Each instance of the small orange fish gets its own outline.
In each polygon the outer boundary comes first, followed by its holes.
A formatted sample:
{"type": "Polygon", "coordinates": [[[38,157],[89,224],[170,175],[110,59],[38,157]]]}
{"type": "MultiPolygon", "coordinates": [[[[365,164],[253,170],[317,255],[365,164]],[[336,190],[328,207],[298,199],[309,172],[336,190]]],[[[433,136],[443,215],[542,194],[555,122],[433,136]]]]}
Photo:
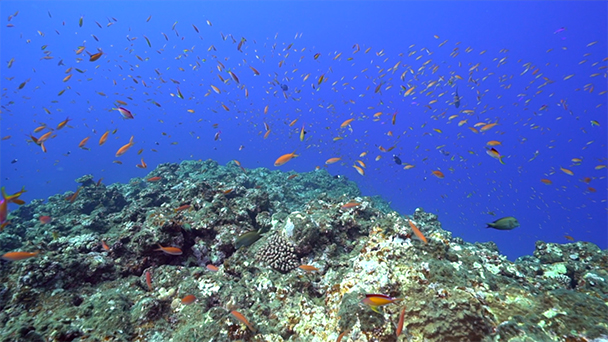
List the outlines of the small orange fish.
{"type": "Polygon", "coordinates": [[[134,144],[133,140],[135,136],[131,136],[129,143],[128,143],[124,145],[116,152],[115,156],[118,157],[119,157],[125,154],[134,144]]]}
{"type": "Polygon", "coordinates": [[[397,325],[396,334],[397,338],[402,333],[404,322],[405,307],[403,307],[400,313],[399,320],[397,325]]]}
{"type": "Polygon", "coordinates": [[[380,294],[366,294],[364,299],[361,302],[371,307],[373,311],[380,313],[379,312],[378,307],[384,306],[389,304],[398,302],[404,299],[402,298],[394,298],[386,295],[380,294]]]}
{"type": "Polygon", "coordinates": [[[426,244],[427,243],[428,243],[426,238],[414,223],[410,220],[408,220],[409,224],[413,231],[416,236],[426,244]]]}
{"type": "Polygon", "coordinates": [[[479,132],[484,132],[492,128],[498,124],[496,123],[489,123],[491,124],[486,124],[480,128],[479,132]]]}
{"type": "Polygon", "coordinates": [[[10,252],[6,253],[0,257],[0,259],[2,259],[8,261],[16,261],[23,260],[29,258],[34,257],[40,253],[38,251],[34,252],[26,252],[18,251],[16,252],[10,252]]]}
{"type": "Polygon", "coordinates": [[[212,264],[208,264],[207,266],[206,264],[206,267],[209,271],[214,272],[220,271],[218,270],[220,269],[216,266],[212,264]]]}
{"type": "Polygon", "coordinates": [[[146,271],[146,275],[145,273],[146,279],[146,283],[148,287],[149,291],[153,291],[151,275],[150,271],[146,271]]]}
{"type": "Polygon", "coordinates": [[[147,168],[147,165],[143,159],[142,157],[141,160],[141,164],[137,164],[136,167],[139,168],[143,168],[143,169],[147,168]]]}
{"type": "Polygon", "coordinates": [[[99,146],[102,146],[106,141],[108,137],[109,133],[109,131],[106,131],[100,138],[99,142],[99,146]]]}
{"type": "Polygon", "coordinates": [[[568,175],[573,176],[574,174],[571,170],[563,168],[564,167],[560,167],[560,170],[567,174],[568,175]]]}
{"type": "Polygon", "coordinates": [[[360,175],[364,176],[365,175],[365,171],[363,170],[364,169],[356,165],[353,165],[353,166],[357,171],[360,175]]]}
{"type": "Polygon", "coordinates": [[[92,62],[97,61],[103,54],[104,53],[100,51],[100,52],[90,55],[90,57],[89,61],[92,62]]]}
{"type": "Polygon", "coordinates": [[[572,236],[568,235],[564,235],[565,238],[570,241],[575,241],[575,240],[572,236]]]}
{"type": "Polygon", "coordinates": [[[341,158],[339,157],[333,157],[335,158],[331,158],[327,160],[326,160],[325,164],[328,165],[335,163],[341,160],[341,158]]]}
{"type": "Polygon", "coordinates": [[[341,206],[341,209],[348,209],[356,207],[360,205],[361,205],[361,203],[353,201],[351,201],[341,206]]]}
{"type": "Polygon", "coordinates": [[[344,128],[350,125],[351,122],[354,121],[354,118],[350,118],[352,119],[349,119],[343,122],[340,126],[340,128],[344,128]]]}
{"type": "Polygon", "coordinates": [[[147,179],[148,182],[154,182],[159,181],[163,178],[162,177],[156,176],[157,177],[152,177],[147,179]]]}
{"type": "Polygon", "coordinates": [[[47,224],[51,222],[52,222],[52,218],[49,216],[40,216],[39,219],[40,223],[43,224],[47,224]]]}
{"type": "Polygon", "coordinates": [[[182,304],[184,305],[188,305],[194,303],[196,301],[196,297],[193,295],[188,295],[184,297],[183,297],[181,301],[182,304]]]}
{"type": "Polygon", "coordinates": [[[87,149],[87,150],[89,149],[85,147],[85,146],[88,141],[90,137],[87,137],[83,139],[82,138],[81,142],[80,142],[78,147],[82,149],[87,149]]]}
{"type": "Polygon", "coordinates": [[[439,179],[443,179],[444,178],[444,174],[441,171],[437,170],[436,171],[432,171],[432,174],[439,178],[439,179]]]}
{"type": "Polygon", "coordinates": [[[77,197],[82,187],[79,187],[76,192],[71,195],[67,197],[66,196],[66,200],[70,202],[71,203],[73,203],[77,197]]]}
{"type": "Polygon", "coordinates": [[[552,181],[548,179],[541,179],[540,181],[545,184],[547,185],[551,185],[552,183],[552,181]]]}
{"type": "Polygon", "coordinates": [[[185,210],[190,208],[191,206],[188,204],[185,204],[173,210],[176,212],[185,210]]]}
{"type": "Polygon", "coordinates": [[[242,323],[246,325],[253,333],[257,333],[256,329],[252,326],[252,325],[242,314],[235,310],[234,310],[230,312],[234,317],[242,323]]]}
{"type": "Polygon", "coordinates": [[[68,122],[68,121],[72,120],[68,117],[67,116],[66,120],[63,121],[59,123],[56,129],[59,130],[66,126],[68,122]]]}
{"type": "Polygon", "coordinates": [[[494,140],[490,140],[492,141],[488,141],[486,145],[489,146],[496,146],[501,145],[501,142],[494,140]]]}
{"type": "Polygon", "coordinates": [[[319,269],[311,265],[300,265],[299,268],[307,272],[318,272],[319,270],[319,269]]]}
{"type": "Polygon", "coordinates": [[[174,256],[182,255],[183,253],[181,249],[176,247],[163,247],[162,245],[158,244],[159,248],[154,250],[155,251],[162,251],[167,254],[170,255],[176,255],[174,256]]]}
{"type": "Polygon", "coordinates": [[[291,175],[286,179],[289,180],[293,179],[298,176],[298,174],[294,174],[292,175],[291,175]]]}
{"type": "Polygon", "coordinates": [[[104,240],[101,240],[101,244],[103,249],[106,251],[110,251],[110,247],[108,246],[104,240]]]}
{"type": "Polygon", "coordinates": [[[293,152],[289,154],[285,154],[281,156],[275,161],[274,166],[281,166],[283,165],[295,157],[297,157],[300,155],[296,155],[294,150],[294,152],[293,152]]]}

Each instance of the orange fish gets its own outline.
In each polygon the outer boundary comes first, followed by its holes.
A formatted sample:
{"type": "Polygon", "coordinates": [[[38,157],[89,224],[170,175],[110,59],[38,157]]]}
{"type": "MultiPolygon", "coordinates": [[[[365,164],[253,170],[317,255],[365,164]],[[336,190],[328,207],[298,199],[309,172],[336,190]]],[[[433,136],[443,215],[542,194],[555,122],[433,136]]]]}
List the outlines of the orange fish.
{"type": "Polygon", "coordinates": [[[68,121],[72,120],[68,117],[67,116],[66,120],[63,121],[59,123],[56,129],[59,130],[66,126],[68,122],[68,121]]]}
{"type": "Polygon", "coordinates": [[[426,238],[414,223],[410,220],[408,220],[409,224],[413,231],[416,236],[426,244],[427,243],[427,239],[426,238]]]}
{"type": "Polygon", "coordinates": [[[256,329],[252,326],[252,325],[242,314],[235,310],[234,310],[230,312],[234,317],[242,323],[246,325],[253,333],[257,333],[256,329]]]}
{"type": "Polygon", "coordinates": [[[110,251],[110,247],[108,246],[104,240],[101,240],[102,248],[106,251],[110,251]]]}
{"type": "Polygon", "coordinates": [[[184,297],[183,297],[181,301],[182,304],[184,305],[188,305],[194,303],[196,301],[196,297],[193,295],[188,295],[184,297]]]}
{"type": "Polygon", "coordinates": [[[139,168],[147,168],[147,165],[143,159],[142,157],[141,160],[141,164],[137,164],[136,167],[139,168]]]}
{"type": "Polygon", "coordinates": [[[206,264],[206,268],[210,271],[215,272],[219,271],[219,268],[216,266],[212,264],[208,264],[207,266],[206,264]]]}
{"type": "Polygon", "coordinates": [[[44,142],[50,138],[53,132],[51,131],[46,133],[36,140],[34,142],[39,145],[40,145],[44,142]]]}
{"type": "Polygon", "coordinates": [[[148,287],[149,291],[153,291],[151,275],[150,271],[146,271],[146,275],[145,273],[146,279],[146,283],[148,287]]]}
{"type": "Polygon", "coordinates": [[[489,123],[491,124],[486,124],[480,128],[479,132],[484,132],[492,128],[498,124],[496,123],[489,123]]]}
{"type": "Polygon", "coordinates": [[[541,179],[540,181],[545,184],[550,185],[552,184],[552,181],[548,179],[541,179]]]}
{"type": "Polygon", "coordinates": [[[300,265],[299,268],[307,272],[318,272],[319,270],[319,269],[311,265],[300,265]]]}
{"type": "Polygon", "coordinates": [[[185,204],[181,206],[173,210],[176,212],[185,210],[191,207],[189,204],[185,204]]]}
{"type": "Polygon", "coordinates": [[[93,62],[99,59],[103,54],[104,53],[100,51],[100,52],[90,55],[90,57],[89,61],[92,62],[93,62]]]}
{"type": "Polygon", "coordinates": [[[133,140],[135,136],[131,136],[129,143],[128,143],[124,145],[116,152],[115,156],[118,157],[119,157],[125,154],[134,144],[133,140]]]}
{"type": "Polygon", "coordinates": [[[102,146],[106,141],[108,137],[109,131],[106,131],[101,137],[99,141],[99,146],[102,146]]]}
{"type": "Polygon", "coordinates": [[[283,165],[295,157],[297,157],[300,155],[296,155],[294,150],[294,152],[293,152],[289,154],[285,154],[281,156],[275,161],[274,166],[279,166],[283,165]]]}
{"type": "Polygon", "coordinates": [[[82,138],[81,142],[80,142],[78,147],[84,149],[88,150],[89,149],[85,147],[85,146],[88,141],[90,137],[87,137],[83,139],[82,138]]]}
{"type": "Polygon", "coordinates": [[[363,170],[364,169],[356,165],[353,165],[353,166],[357,171],[360,175],[364,176],[365,175],[365,171],[363,170]]]}
{"type": "Polygon", "coordinates": [[[354,121],[354,118],[350,118],[352,119],[349,119],[343,122],[340,126],[340,128],[344,128],[350,125],[351,122],[354,121]]]}
{"type": "Polygon", "coordinates": [[[6,253],[0,257],[0,259],[2,259],[8,261],[17,261],[29,258],[34,257],[40,253],[38,251],[34,252],[23,252],[19,251],[17,252],[10,252],[6,253]]]}
{"type": "Polygon", "coordinates": [[[361,203],[353,201],[351,201],[341,206],[341,209],[348,209],[356,207],[360,205],[361,205],[361,203]]]}
{"type": "Polygon", "coordinates": [[[293,179],[298,176],[298,174],[294,174],[292,175],[291,175],[286,179],[289,180],[293,179]]]}
{"type": "Polygon", "coordinates": [[[397,325],[396,334],[397,338],[402,333],[404,322],[405,307],[403,307],[400,313],[399,320],[397,325]]]}
{"type": "Polygon", "coordinates": [[[49,216],[40,216],[39,219],[40,223],[43,224],[47,224],[51,222],[52,222],[52,218],[49,216]]]}
{"type": "Polygon", "coordinates": [[[70,202],[71,203],[73,203],[77,197],[82,187],[79,187],[76,192],[71,195],[66,197],[66,200],[70,202]]]}
{"type": "Polygon", "coordinates": [[[441,171],[437,170],[436,171],[432,171],[432,174],[439,178],[439,179],[443,179],[444,178],[444,174],[441,171]]]}
{"type": "Polygon", "coordinates": [[[378,307],[384,306],[389,304],[398,302],[404,299],[402,298],[394,298],[386,295],[380,294],[366,294],[364,299],[361,302],[371,307],[373,311],[380,313],[378,307]]]}
{"type": "Polygon", "coordinates": [[[560,167],[560,170],[567,174],[571,176],[575,175],[574,174],[571,170],[563,168],[564,167],[560,167]]]}
{"type": "Polygon", "coordinates": [[[158,181],[162,179],[162,177],[156,176],[157,177],[152,177],[147,179],[148,182],[154,182],[158,181]]]}
{"type": "Polygon", "coordinates": [[[575,240],[572,236],[566,235],[564,235],[565,238],[570,241],[575,241],[575,240]]]}
{"type": "Polygon", "coordinates": [[[174,255],[176,256],[184,254],[180,248],[172,247],[163,247],[162,245],[158,244],[159,246],[159,248],[154,250],[155,251],[162,251],[167,254],[170,255],[174,255]]]}
{"type": "Polygon", "coordinates": [[[331,158],[327,160],[326,160],[325,164],[328,165],[338,162],[338,161],[342,159],[339,157],[333,157],[335,158],[331,158]]]}
{"type": "Polygon", "coordinates": [[[488,141],[486,145],[489,146],[494,146],[501,145],[501,142],[494,140],[490,140],[492,141],[488,141]]]}

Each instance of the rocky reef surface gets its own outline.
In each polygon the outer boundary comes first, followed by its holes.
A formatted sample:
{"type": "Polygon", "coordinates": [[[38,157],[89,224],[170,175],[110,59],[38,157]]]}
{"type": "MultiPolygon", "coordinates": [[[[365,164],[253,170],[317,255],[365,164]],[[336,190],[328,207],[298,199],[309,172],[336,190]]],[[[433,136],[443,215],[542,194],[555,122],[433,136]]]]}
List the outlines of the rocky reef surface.
{"type": "Polygon", "coordinates": [[[437,216],[418,209],[407,218],[391,210],[387,203],[378,198],[362,197],[356,185],[342,177],[333,177],[323,170],[299,174],[259,169],[244,170],[233,162],[223,167],[212,161],[187,161],[180,164],[162,164],[144,179],[133,179],[129,184],[97,184],[90,175],[79,178],[79,194],[69,193],[27,203],[10,213],[11,224],[0,234],[0,251],[41,251],[36,257],[15,261],[0,261],[0,341],[327,341],[605,341],[608,337],[608,252],[590,243],[551,244],[538,241],[533,255],[509,262],[492,243],[467,243],[442,228],[437,216]],[[404,299],[374,311],[360,300],[371,292],[404,299]],[[414,222],[428,241],[417,239],[407,220],[414,222]],[[398,322],[403,311],[403,331],[397,336],[398,322]]]}

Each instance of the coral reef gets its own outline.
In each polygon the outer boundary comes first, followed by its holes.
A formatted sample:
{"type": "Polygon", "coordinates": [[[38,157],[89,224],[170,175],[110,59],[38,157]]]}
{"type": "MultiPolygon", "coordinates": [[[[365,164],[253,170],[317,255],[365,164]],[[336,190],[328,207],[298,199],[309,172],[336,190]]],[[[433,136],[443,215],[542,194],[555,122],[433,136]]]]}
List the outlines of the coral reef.
{"type": "Polygon", "coordinates": [[[179,164],[162,164],[143,179],[134,179],[127,184],[98,184],[88,175],[80,178],[78,193],[51,196],[47,201],[35,200],[10,213],[11,224],[0,235],[1,251],[41,251],[38,256],[18,261],[0,261],[0,341],[335,341],[342,332],[344,341],[600,341],[608,336],[608,253],[589,243],[552,244],[539,241],[533,254],[509,262],[492,243],[468,243],[443,229],[437,216],[419,209],[406,218],[391,210],[387,203],[377,198],[362,197],[355,184],[342,177],[333,177],[323,170],[291,176],[285,173],[263,169],[244,170],[232,163],[222,167],[213,161],[186,161],[179,164]],[[400,302],[384,306],[376,313],[360,302],[366,293],[380,293],[404,299],[400,302]],[[236,238],[254,230],[262,237],[248,245],[235,247],[236,238]],[[413,220],[429,242],[425,243],[414,236],[407,220],[413,220]],[[396,336],[396,326],[401,308],[405,308],[403,334],[396,336]],[[181,249],[182,254],[170,254],[160,251],[158,245],[181,249]],[[198,299],[188,306],[180,302],[188,294],[198,299]],[[38,219],[43,214],[54,218],[47,224],[38,219]],[[300,264],[313,266],[316,271],[299,269],[300,264]],[[145,181],[152,177],[161,177],[157,182],[145,181]],[[353,200],[357,205],[344,206],[353,200]],[[246,318],[247,324],[234,311],[246,318]]]}

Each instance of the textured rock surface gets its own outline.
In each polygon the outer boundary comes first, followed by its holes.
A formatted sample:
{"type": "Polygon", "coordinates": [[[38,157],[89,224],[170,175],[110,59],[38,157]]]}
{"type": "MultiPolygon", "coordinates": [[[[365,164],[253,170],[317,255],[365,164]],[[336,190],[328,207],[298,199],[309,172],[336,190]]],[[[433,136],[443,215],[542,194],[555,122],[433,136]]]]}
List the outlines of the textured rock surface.
{"type": "Polygon", "coordinates": [[[189,161],[178,164],[163,164],[146,177],[162,176],[156,183],[134,178],[129,184],[97,185],[88,175],[77,180],[82,186],[73,203],[64,198],[71,193],[29,203],[10,213],[11,224],[0,235],[0,249],[5,252],[13,250],[42,251],[37,257],[15,262],[0,261],[0,341],[235,341],[333,341],[344,331],[344,341],[598,341],[608,335],[608,253],[589,243],[552,244],[539,241],[533,255],[509,262],[491,242],[470,244],[442,229],[437,216],[418,209],[408,218],[391,211],[386,203],[376,198],[362,197],[353,182],[318,171],[288,179],[289,174],[265,169],[243,170],[232,163],[223,167],[212,161],[189,161]],[[405,299],[381,308],[379,313],[360,303],[365,293],[380,293],[405,299]],[[249,247],[234,248],[236,237],[256,229],[263,237],[249,247]],[[415,238],[407,221],[412,219],[429,241],[425,243],[415,238]],[[404,332],[397,338],[395,328],[401,308],[405,307],[404,332]],[[251,322],[256,332],[236,320],[230,311],[237,310],[251,322]],[[158,251],[158,245],[181,248],[182,255],[171,255],[158,251]],[[191,305],[181,305],[181,298],[192,293],[198,299],[191,305]],[[301,264],[312,265],[320,271],[306,272],[296,267],[301,264]],[[52,223],[42,224],[38,218],[44,214],[53,217],[52,223]],[[352,200],[360,204],[350,208],[341,207],[352,200]],[[110,248],[102,248],[102,239],[110,248]]]}

